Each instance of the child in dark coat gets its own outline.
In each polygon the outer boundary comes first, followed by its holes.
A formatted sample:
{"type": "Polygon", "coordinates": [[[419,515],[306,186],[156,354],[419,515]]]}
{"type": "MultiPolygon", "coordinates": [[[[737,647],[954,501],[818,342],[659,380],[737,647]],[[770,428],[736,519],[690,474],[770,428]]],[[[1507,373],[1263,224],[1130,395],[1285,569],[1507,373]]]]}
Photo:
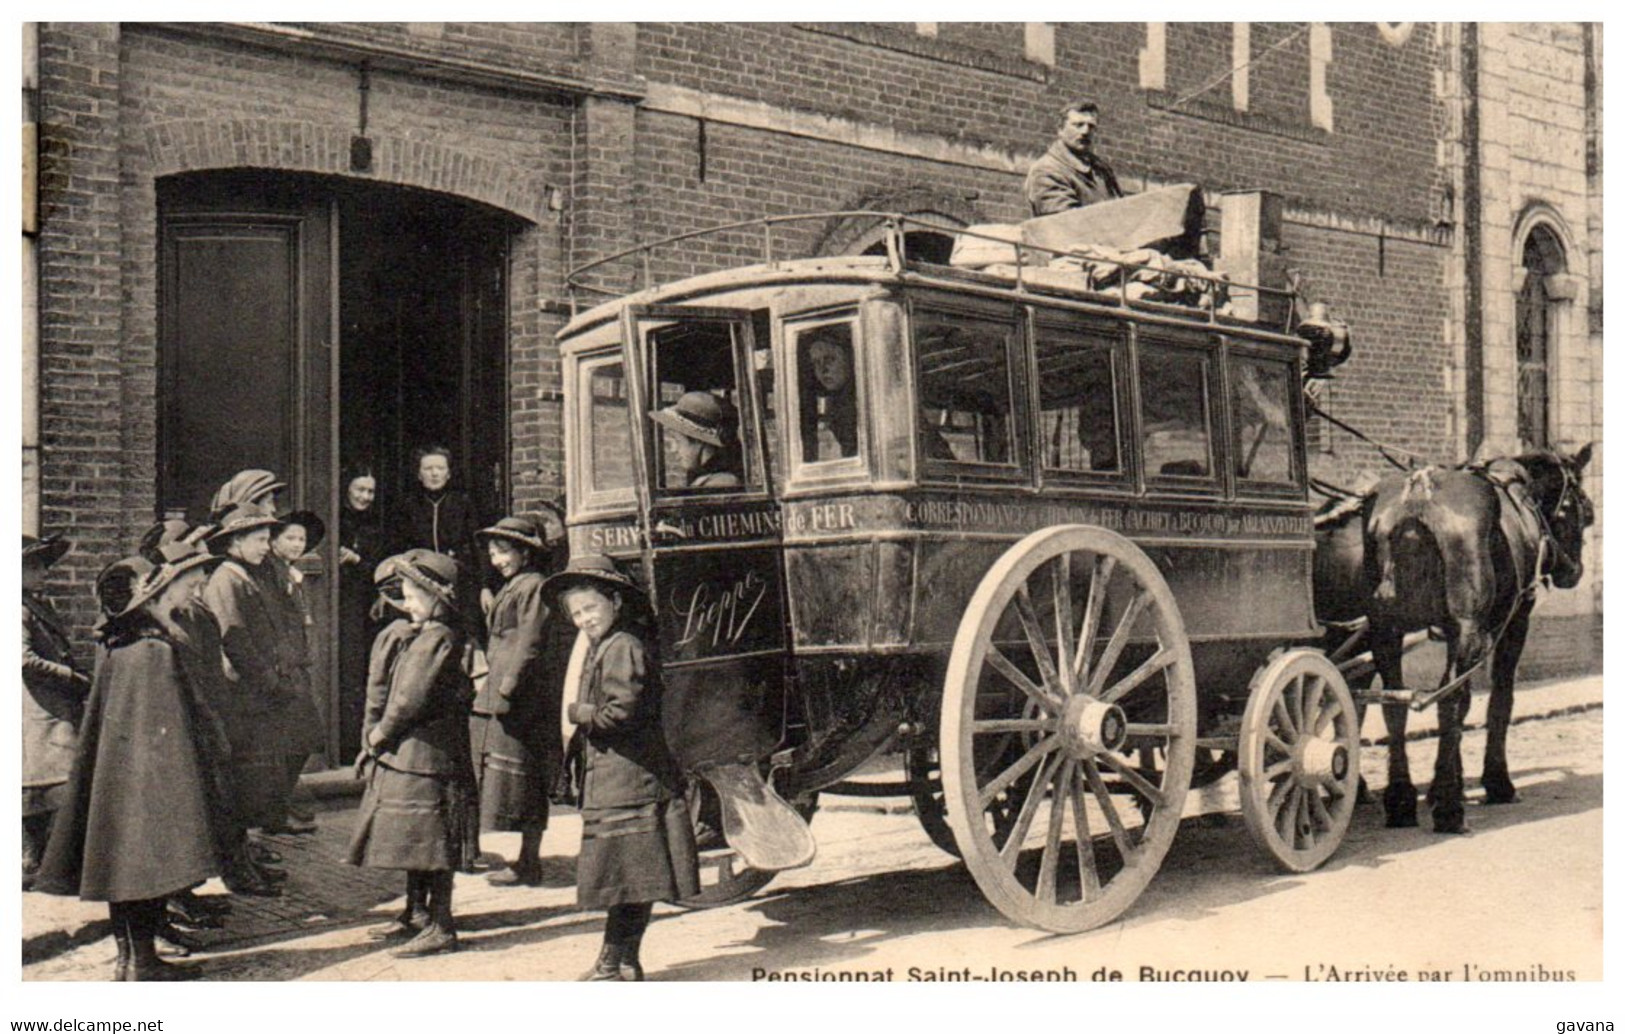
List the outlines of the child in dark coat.
{"type": "Polygon", "coordinates": [[[609,909],[603,948],[586,980],[643,980],[639,949],[655,901],[689,898],[699,892],[697,854],[680,771],[661,734],[659,674],[628,617],[641,591],[605,557],[590,555],[572,560],[566,570],[544,583],[544,599],[566,614],[592,641],[592,651],[583,672],[580,699],[570,706],[568,715],[583,742],[583,773],[581,793],[582,841],[578,862],[578,904],[609,909]]]}
{"type": "Polygon", "coordinates": [[[487,612],[489,672],[475,698],[471,732],[476,775],[480,789],[482,832],[520,832],[521,840],[518,856],[509,868],[488,878],[494,885],[537,885],[541,882],[540,844],[548,822],[552,775],[558,768],[562,663],[569,649],[558,641],[558,623],[540,597],[549,551],[542,527],[529,516],[510,516],[475,534],[485,545],[492,566],[504,579],[487,612]]]}
{"type": "Polygon", "coordinates": [[[467,735],[472,689],[465,665],[466,640],[454,609],[458,567],[450,557],[414,549],[396,563],[409,627],[386,630],[374,647],[391,653],[386,695],[382,701],[369,701],[361,765],[370,771],[347,861],[353,864],[408,872],[408,908],[415,897],[427,896],[427,922],[412,939],[391,953],[407,959],[457,950],[458,941],[451,907],[454,872],[471,870],[477,850],[477,801],[467,735]]]}
{"type": "Polygon", "coordinates": [[[97,578],[97,594],[104,614],[95,675],[66,797],[35,883],[40,890],[108,903],[117,950],[113,980],[143,981],[184,979],[197,973],[160,961],[155,948],[168,897],[218,874],[217,806],[211,775],[214,732],[199,690],[188,678],[176,644],[185,634],[173,616],[203,588],[204,568],[216,560],[201,551],[158,566],[139,556],[113,564],[97,578]]]}

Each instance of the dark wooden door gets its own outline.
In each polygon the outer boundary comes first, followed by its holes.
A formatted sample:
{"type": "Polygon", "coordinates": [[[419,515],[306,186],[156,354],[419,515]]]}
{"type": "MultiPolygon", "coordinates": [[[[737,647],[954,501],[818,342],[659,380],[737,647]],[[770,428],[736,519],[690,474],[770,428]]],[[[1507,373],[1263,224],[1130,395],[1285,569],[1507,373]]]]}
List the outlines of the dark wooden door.
{"type": "MultiPolygon", "coordinates": [[[[289,485],[278,500],[284,509],[311,509],[336,530],[334,386],[337,374],[333,316],[334,220],[328,202],[293,183],[247,182],[238,177],[204,177],[165,185],[160,194],[159,395],[158,487],[160,515],[183,513],[194,522],[204,520],[213,491],[236,471],[247,468],[271,469],[289,485]]],[[[332,714],[331,643],[336,596],[328,545],[302,563],[313,612],[312,643],[316,701],[324,716],[332,714]]]]}

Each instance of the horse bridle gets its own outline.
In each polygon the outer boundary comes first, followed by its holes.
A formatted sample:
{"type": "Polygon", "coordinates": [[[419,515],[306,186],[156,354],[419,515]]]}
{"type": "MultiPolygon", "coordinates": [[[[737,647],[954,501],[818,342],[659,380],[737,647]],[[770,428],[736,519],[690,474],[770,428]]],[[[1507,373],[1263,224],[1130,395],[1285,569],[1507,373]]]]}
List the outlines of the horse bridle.
{"type": "MultiPolygon", "coordinates": [[[[1551,522],[1544,509],[1537,505],[1532,507],[1541,524],[1542,530],[1541,553],[1547,558],[1536,562],[1536,579],[1550,579],[1550,557],[1545,555],[1548,545],[1566,563],[1573,568],[1580,567],[1579,561],[1568,553],[1552,529],[1551,522]]],[[[1551,509],[1553,518],[1563,513],[1572,499],[1582,508],[1580,528],[1583,535],[1585,525],[1579,475],[1566,464],[1560,461],[1558,466],[1563,478],[1563,486],[1556,504],[1551,509]]]]}

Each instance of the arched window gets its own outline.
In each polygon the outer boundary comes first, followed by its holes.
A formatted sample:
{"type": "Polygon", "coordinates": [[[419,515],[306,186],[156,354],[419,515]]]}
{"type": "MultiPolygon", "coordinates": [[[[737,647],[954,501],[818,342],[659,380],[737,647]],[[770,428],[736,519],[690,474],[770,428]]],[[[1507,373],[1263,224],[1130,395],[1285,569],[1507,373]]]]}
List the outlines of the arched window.
{"type": "Polygon", "coordinates": [[[1537,225],[1526,235],[1522,255],[1521,285],[1516,302],[1517,423],[1519,437],[1532,448],[1547,448],[1550,443],[1550,370],[1557,329],[1558,309],[1552,294],[1550,278],[1567,272],[1563,244],[1547,226],[1537,225]]]}

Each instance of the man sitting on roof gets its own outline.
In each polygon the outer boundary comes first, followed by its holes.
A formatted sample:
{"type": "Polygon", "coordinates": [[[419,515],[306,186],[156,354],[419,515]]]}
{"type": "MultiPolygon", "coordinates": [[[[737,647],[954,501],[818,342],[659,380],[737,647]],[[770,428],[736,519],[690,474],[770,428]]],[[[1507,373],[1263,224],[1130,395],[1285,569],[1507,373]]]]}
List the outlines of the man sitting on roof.
{"type": "Polygon", "coordinates": [[[1078,208],[1124,196],[1109,165],[1094,152],[1094,141],[1099,119],[1098,106],[1093,100],[1076,100],[1063,110],[1056,140],[1030,167],[1025,183],[1025,193],[1033,215],[1041,216],[1078,208]]]}

